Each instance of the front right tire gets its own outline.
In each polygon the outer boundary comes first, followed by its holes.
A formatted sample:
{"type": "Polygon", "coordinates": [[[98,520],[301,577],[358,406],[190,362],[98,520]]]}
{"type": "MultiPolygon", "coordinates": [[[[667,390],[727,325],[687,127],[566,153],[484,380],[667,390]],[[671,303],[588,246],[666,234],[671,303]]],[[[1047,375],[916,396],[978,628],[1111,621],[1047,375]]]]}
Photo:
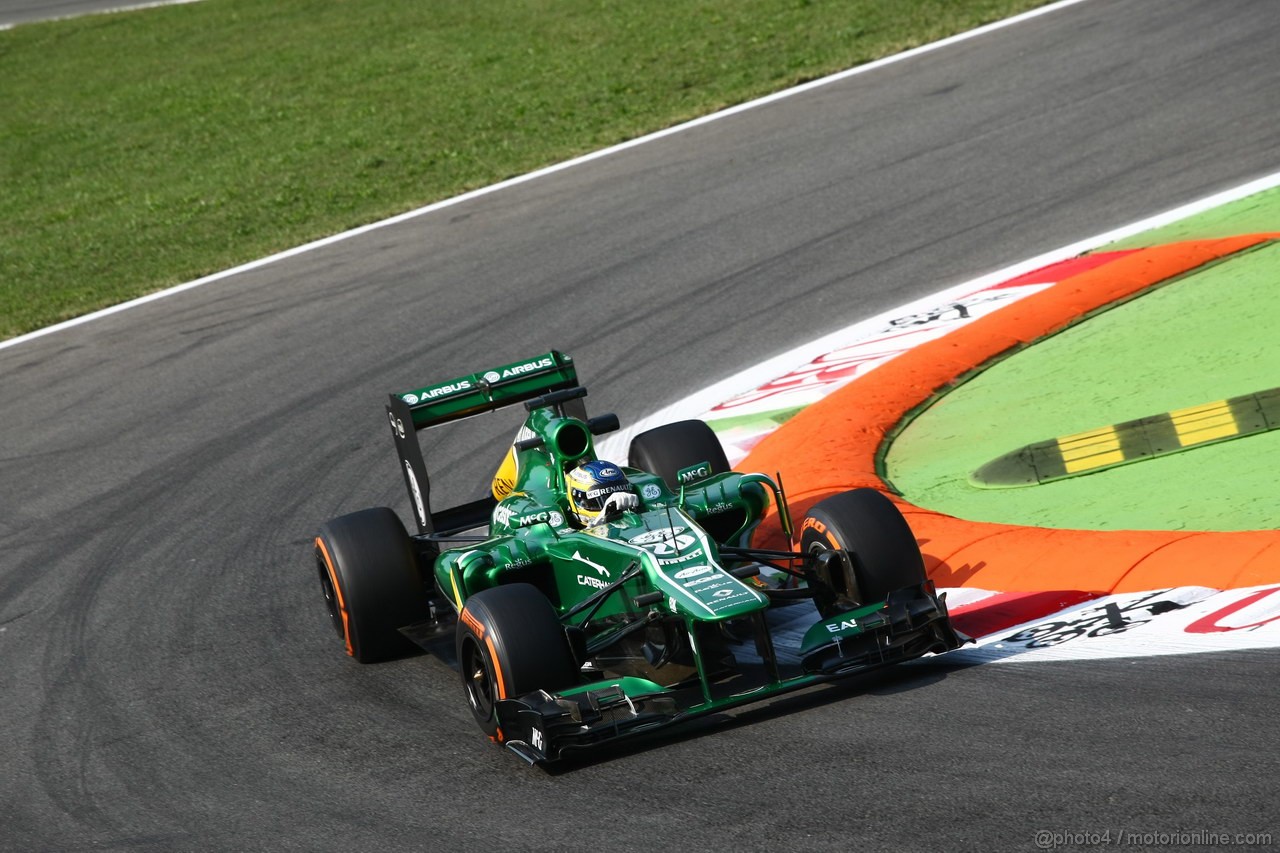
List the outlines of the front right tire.
{"type": "Polygon", "coordinates": [[[519,697],[540,689],[552,692],[577,684],[580,668],[569,643],[565,630],[549,600],[531,584],[513,583],[479,591],[467,599],[457,622],[456,649],[465,696],[476,722],[491,739],[504,740],[497,714],[497,704],[500,700],[519,697]]]}

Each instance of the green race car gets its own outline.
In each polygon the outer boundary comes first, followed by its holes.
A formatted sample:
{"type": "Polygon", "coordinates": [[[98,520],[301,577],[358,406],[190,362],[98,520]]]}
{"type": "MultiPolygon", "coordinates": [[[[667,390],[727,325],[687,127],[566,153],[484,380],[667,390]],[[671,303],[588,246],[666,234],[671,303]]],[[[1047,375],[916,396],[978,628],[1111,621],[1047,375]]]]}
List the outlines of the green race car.
{"type": "Polygon", "coordinates": [[[634,436],[625,468],[596,458],[593,437],[619,428],[616,415],[587,417],[572,358],[557,351],[390,397],[387,413],[417,525],[410,535],[392,509],[374,507],[324,523],[315,540],[316,563],[329,613],[348,654],[364,663],[398,657],[418,646],[455,658],[471,711],[483,731],[530,762],[553,761],[570,752],[851,674],[956,648],[967,640],[950,626],[946,606],[926,579],[917,542],[895,505],[876,490],[860,489],[829,497],[811,508],[795,534],[781,483],[763,474],[732,472],[716,435],[701,421],[679,421],[634,436]],[[529,413],[492,482],[491,496],[447,509],[433,510],[419,431],[521,402],[529,413]],[[751,539],[772,505],[795,550],[753,549],[751,539]]]}

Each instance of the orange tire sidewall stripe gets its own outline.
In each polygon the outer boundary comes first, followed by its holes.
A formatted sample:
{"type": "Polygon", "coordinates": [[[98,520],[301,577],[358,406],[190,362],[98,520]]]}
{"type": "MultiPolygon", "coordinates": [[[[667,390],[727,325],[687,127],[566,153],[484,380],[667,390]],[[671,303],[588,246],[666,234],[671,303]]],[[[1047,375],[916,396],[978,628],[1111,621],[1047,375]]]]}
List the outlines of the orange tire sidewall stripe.
{"type": "Polygon", "coordinates": [[[483,625],[464,607],[461,612],[460,617],[461,621],[479,638],[484,638],[486,633],[483,625]]]}
{"type": "MultiPolygon", "coordinates": [[[[491,633],[486,631],[484,625],[478,620],[464,607],[460,614],[459,618],[475,635],[479,639],[483,641],[488,651],[489,658],[492,665],[496,696],[496,700],[504,700],[508,697],[504,676],[491,633]]],[[[501,743],[504,739],[504,735],[499,725],[496,731],[496,740],[501,743]]],[[[496,703],[494,713],[496,718],[496,703]]]]}
{"type": "MultiPolygon", "coordinates": [[[[483,639],[487,646],[494,671],[494,678],[496,687],[497,697],[495,701],[494,714],[497,718],[496,701],[507,699],[507,692],[501,667],[496,651],[491,634],[487,634],[483,639]]],[[[499,743],[504,741],[504,734],[499,724],[496,728],[496,738],[499,743]]]]}
{"type": "Polygon", "coordinates": [[[342,619],[345,644],[347,655],[354,657],[354,650],[351,637],[348,612],[345,603],[341,587],[338,580],[332,559],[321,537],[316,537],[315,542],[323,557],[325,564],[338,604],[342,619]]]}
{"type": "MultiPolygon", "coordinates": [[[[823,498],[860,486],[890,491],[877,472],[876,455],[899,424],[965,375],[1000,356],[1053,334],[1089,314],[1209,262],[1280,236],[1279,232],[1190,241],[1139,250],[1063,280],[1057,284],[900,355],[815,402],[760,442],[739,466],[740,470],[781,471],[790,486],[788,500],[797,516],[823,498]]],[[[1280,582],[1280,531],[1207,532],[1062,530],[967,521],[915,506],[890,494],[904,512],[925,553],[928,573],[940,586],[968,586],[1007,591],[1040,591],[1064,587],[1105,592],[1130,592],[1177,584],[1226,589],[1280,582]]],[[[775,548],[785,541],[775,521],[761,529],[756,545],[775,548]]]]}

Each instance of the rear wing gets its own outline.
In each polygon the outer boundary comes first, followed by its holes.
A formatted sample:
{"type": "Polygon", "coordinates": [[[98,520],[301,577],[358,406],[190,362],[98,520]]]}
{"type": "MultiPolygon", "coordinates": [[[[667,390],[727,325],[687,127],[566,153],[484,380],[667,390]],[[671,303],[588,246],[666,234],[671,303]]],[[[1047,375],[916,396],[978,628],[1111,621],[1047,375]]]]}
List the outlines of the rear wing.
{"type": "MultiPolygon", "coordinates": [[[[490,496],[462,506],[433,513],[430,508],[429,478],[417,435],[419,431],[537,398],[552,392],[577,388],[578,382],[571,356],[553,350],[542,355],[406,392],[389,395],[387,413],[405,481],[414,509],[419,533],[427,534],[470,526],[485,521],[496,502],[490,496]]],[[[586,392],[580,389],[573,397],[578,398],[586,392]]]]}
{"type": "Polygon", "coordinates": [[[578,386],[577,375],[571,357],[554,350],[543,355],[400,394],[391,395],[393,401],[400,399],[408,408],[414,429],[423,429],[518,403],[554,391],[578,386]]]}

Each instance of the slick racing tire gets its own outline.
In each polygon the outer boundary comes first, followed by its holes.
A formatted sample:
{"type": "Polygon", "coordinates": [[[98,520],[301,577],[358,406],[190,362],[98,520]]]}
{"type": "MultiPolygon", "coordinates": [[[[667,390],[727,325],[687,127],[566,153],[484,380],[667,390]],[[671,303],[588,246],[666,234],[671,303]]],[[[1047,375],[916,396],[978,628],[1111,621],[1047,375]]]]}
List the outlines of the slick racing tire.
{"type": "Polygon", "coordinates": [[[408,534],[398,516],[389,508],[373,508],[339,517],[322,525],[315,540],[315,555],[319,578],[330,617],[350,656],[363,664],[404,656],[416,648],[397,628],[428,619],[429,607],[408,534]]]}
{"type": "Polygon", "coordinates": [[[843,549],[849,551],[858,590],[849,590],[860,604],[881,602],[896,589],[922,584],[926,578],[922,556],[915,537],[902,514],[890,500],[876,489],[862,488],[838,494],[817,503],[808,512],[801,526],[800,550],[809,553],[832,549],[843,549]]]}
{"type": "Polygon", "coordinates": [[[680,470],[702,463],[709,463],[712,474],[724,473],[731,470],[721,443],[715,433],[701,420],[685,420],[661,426],[636,435],[630,443],[628,457],[630,466],[659,476],[673,491],[681,488],[676,476],[680,470]]]}
{"type": "Polygon", "coordinates": [[[496,709],[498,700],[519,697],[540,689],[552,692],[576,684],[579,670],[565,631],[548,599],[535,586],[516,583],[483,590],[467,598],[457,624],[456,651],[465,695],[475,720],[483,731],[493,739],[503,740],[496,709]]]}

